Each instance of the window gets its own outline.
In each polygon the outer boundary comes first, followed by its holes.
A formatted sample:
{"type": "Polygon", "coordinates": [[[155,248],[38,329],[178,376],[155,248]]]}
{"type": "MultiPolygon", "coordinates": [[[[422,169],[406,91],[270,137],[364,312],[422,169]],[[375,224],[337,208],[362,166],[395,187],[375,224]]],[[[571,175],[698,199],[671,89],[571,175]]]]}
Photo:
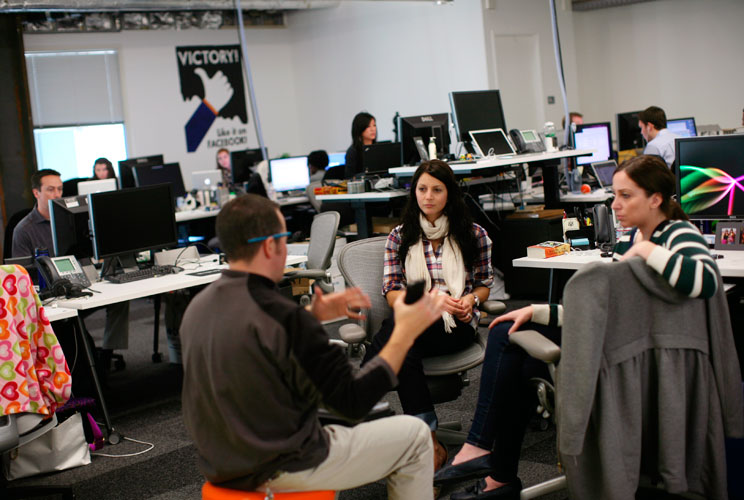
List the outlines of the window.
{"type": "Polygon", "coordinates": [[[28,52],[26,58],[38,168],[53,168],[61,173],[63,179],[92,176],[93,162],[96,158],[107,157],[114,165],[127,157],[117,51],[113,50],[28,52]]]}

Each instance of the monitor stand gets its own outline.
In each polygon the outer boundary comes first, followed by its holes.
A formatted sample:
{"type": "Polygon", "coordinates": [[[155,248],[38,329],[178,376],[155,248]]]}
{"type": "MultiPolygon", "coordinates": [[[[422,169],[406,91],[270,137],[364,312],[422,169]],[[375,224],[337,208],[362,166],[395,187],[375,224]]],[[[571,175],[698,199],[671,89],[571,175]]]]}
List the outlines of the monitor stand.
{"type": "Polygon", "coordinates": [[[131,271],[135,271],[139,269],[136,259],[136,255],[134,253],[130,253],[106,259],[104,259],[101,276],[111,276],[131,271]]]}

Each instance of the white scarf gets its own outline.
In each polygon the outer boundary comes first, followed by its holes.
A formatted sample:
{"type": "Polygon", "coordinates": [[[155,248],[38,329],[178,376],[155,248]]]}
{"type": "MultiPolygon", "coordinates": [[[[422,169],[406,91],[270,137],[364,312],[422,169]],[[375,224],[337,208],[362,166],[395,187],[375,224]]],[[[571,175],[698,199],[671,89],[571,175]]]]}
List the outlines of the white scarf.
{"type": "MultiPolygon", "coordinates": [[[[466,280],[465,265],[459,246],[453,242],[449,234],[449,222],[447,216],[443,214],[432,224],[420,213],[419,222],[425,235],[430,241],[444,238],[442,242],[442,272],[450,295],[455,298],[460,298],[464,290],[466,280]]],[[[432,286],[432,281],[426,261],[422,239],[419,239],[417,243],[411,246],[408,251],[405,262],[406,281],[410,283],[418,280],[425,280],[427,292],[432,286]]],[[[442,312],[446,332],[450,333],[455,325],[455,320],[449,312],[442,312]]]]}

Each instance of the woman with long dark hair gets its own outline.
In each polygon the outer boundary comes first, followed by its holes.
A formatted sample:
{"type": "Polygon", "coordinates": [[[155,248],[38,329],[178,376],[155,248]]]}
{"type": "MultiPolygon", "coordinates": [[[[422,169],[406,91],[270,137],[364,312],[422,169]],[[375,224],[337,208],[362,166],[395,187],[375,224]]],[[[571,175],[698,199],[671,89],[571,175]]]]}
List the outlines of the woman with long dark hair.
{"type": "MultiPolygon", "coordinates": [[[[475,414],[467,440],[452,462],[435,475],[435,484],[455,483],[464,479],[486,477],[474,485],[450,496],[454,500],[466,500],[483,498],[518,499],[522,484],[517,474],[522,441],[527,424],[536,404],[535,395],[526,382],[533,377],[548,377],[545,364],[530,357],[521,348],[509,344],[509,334],[521,328],[537,330],[555,342],[560,343],[563,307],[555,304],[534,304],[502,315],[491,322],[475,414]]],[[[632,229],[619,240],[614,249],[614,259],[618,261],[639,255],[676,290],[690,297],[710,298],[717,292],[717,267],[701,234],[674,199],[676,180],[664,161],[657,156],[643,155],[624,162],[616,171],[613,178],[615,198],[611,206],[623,227],[632,229]]]]}
{"type": "Polygon", "coordinates": [[[104,157],[100,157],[94,161],[94,167],[92,180],[96,180],[111,179],[116,178],[115,172],[112,165],[111,161],[104,157]]]}
{"type": "MultiPolygon", "coordinates": [[[[427,291],[435,289],[446,296],[443,317],[424,332],[409,351],[398,377],[399,383],[397,390],[405,413],[421,418],[431,427],[435,448],[435,468],[439,468],[446,460],[446,450],[436,439],[434,434],[438,421],[423,371],[422,358],[449,353],[465,348],[473,342],[480,314],[478,305],[487,299],[493,279],[491,263],[491,242],[485,230],[473,222],[453,173],[448,164],[439,160],[431,160],[420,165],[412,178],[410,195],[402,217],[402,224],[394,228],[389,235],[386,243],[382,292],[391,306],[398,296],[405,293],[407,284],[421,280],[425,281],[427,291]]],[[[365,362],[373,358],[388,341],[394,325],[392,317],[384,322],[366,353],[365,362]]]]}
{"type": "Polygon", "coordinates": [[[345,178],[351,178],[356,174],[364,172],[362,153],[363,146],[375,143],[377,138],[377,132],[376,121],[373,115],[367,112],[360,112],[354,117],[351,130],[352,142],[351,146],[347,150],[345,160],[345,178]]]}

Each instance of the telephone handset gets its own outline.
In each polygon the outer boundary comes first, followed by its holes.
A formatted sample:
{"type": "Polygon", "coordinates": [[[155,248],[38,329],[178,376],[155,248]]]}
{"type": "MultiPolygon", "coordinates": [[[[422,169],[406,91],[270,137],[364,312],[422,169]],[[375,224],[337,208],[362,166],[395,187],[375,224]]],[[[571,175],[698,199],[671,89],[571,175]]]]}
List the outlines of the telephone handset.
{"type": "Polygon", "coordinates": [[[72,285],[76,285],[80,288],[90,287],[91,283],[85,274],[76,258],[72,255],[55,257],[43,256],[38,257],[37,264],[39,270],[48,284],[49,288],[53,289],[55,285],[62,280],[66,280],[72,285]]]}
{"type": "Polygon", "coordinates": [[[528,130],[510,129],[509,134],[519,154],[546,152],[546,147],[539,133],[534,130],[528,130]]]}

